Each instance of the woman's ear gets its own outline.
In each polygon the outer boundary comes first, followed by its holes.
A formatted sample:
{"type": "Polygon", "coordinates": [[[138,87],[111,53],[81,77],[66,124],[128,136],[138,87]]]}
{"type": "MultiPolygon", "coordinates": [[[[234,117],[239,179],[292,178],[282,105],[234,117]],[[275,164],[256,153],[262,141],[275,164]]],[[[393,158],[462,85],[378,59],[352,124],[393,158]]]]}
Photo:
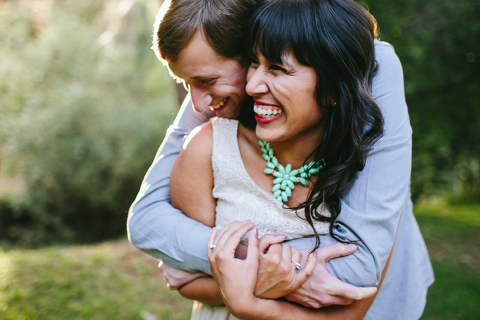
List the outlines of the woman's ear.
{"type": "Polygon", "coordinates": [[[336,101],[335,97],[330,96],[329,99],[329,105],[333,107],[335,107],[337,105],[337,101],[336,101]]]}

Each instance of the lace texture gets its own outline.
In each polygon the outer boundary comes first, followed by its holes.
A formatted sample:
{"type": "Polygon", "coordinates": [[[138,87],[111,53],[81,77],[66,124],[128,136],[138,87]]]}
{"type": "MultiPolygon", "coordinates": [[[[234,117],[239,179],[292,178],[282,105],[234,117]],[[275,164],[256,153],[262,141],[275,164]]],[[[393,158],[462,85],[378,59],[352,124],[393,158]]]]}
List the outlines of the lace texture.
{"type": "MultiPolygon", "coordinates": [[[[274,198],[273,195],[260,188],[251,178],[248,174],[243,163],[238,146],[237,133],[239,121],[222,118],[211,118],[213,133],[212,163],[214,178],[213,198],[217,199],[216,214],[216,226],[218,230],[235,221],[251,220],[258,229],[259,237],[268,234],[280,234],[285,235],[287,239],[299,238],[313,235],[313,229],[304,218],[305,214],[303,209],[296,212],[284,207],[282,203],[274,198]]],[[[325,234],[329,232],[329,222],[317,222],[313,223],[318,234],[325,234]]],[[[324,206],[316,210],[328,217],[330,213],[324,206]]],[[[242,242],[246,243],[248,234],[242,238],[242,242]]]]}

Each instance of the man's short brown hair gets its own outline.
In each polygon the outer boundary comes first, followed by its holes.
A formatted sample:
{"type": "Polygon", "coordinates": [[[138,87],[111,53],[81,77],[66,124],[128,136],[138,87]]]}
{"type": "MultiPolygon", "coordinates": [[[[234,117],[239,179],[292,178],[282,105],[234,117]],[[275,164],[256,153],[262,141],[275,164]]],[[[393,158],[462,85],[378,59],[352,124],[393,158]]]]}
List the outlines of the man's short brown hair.
{"type": "Polygon", "coordinates": [[[158,58],[165,61],[173,62],[178,59],[183,50],[188,44],[196,31],[202,31],[205,35],[207,40],[216,53],[223,57],[243,60],[244,54],[243,36],[250,17],[259,1],[255,0],[166,0],[157,16],[154,31],[153,48],[158,58]]]}

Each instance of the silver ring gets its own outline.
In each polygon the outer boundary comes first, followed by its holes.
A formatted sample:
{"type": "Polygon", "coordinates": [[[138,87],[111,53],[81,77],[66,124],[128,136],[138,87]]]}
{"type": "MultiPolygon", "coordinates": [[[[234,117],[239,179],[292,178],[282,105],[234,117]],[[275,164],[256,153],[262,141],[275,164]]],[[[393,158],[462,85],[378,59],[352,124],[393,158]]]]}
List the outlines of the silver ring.
{"type": "Polygon", "coordinates": [[[212,249],[216,248],[216,245],[212,243],[212,244],[209,245],[209,248],[212,249]]]}
{"type": "Polygon", "coordinates": [[[301,264],[297,262],[292,261],[290,262],[294,263],[296,269],[299,270],[301,268],[301,264]]]}

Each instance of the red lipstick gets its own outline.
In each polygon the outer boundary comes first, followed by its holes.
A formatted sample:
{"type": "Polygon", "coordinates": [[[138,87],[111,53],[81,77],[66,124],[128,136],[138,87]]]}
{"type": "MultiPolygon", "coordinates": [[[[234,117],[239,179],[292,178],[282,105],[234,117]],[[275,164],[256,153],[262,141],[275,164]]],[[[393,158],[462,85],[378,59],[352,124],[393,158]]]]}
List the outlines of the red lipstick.
{"type": "Polygon", "coordinates": [[[266,118],[261,118],[263,117],[258,116],[258,114],[255,114],[255,119],[258,123],[263,124],[268,124],[276,120],[283,115],[283,112],[275,116],[266,118]]]}
{"type": "Polygon", "coordinates": [[[254,103],[257,105],[263,105],[277,107],[275,104],[271,104],[267,103],[254,99],[254,103]]]}

